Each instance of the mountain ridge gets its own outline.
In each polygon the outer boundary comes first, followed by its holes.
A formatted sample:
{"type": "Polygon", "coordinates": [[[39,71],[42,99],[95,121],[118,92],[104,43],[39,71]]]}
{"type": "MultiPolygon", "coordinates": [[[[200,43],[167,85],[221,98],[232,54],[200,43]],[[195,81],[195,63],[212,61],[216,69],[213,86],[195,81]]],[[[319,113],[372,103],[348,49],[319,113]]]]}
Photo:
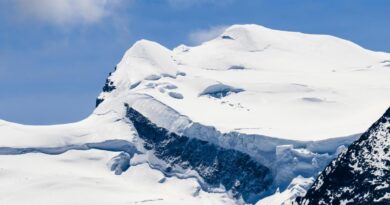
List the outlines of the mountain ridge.
{"type": "Polygon", "coordinates": [[[367,131],[344,152],[337,157],[319,176],[305,196],[297,199],[297,203],[306,205],[315,204],[350,204],[390,204],[390,151],[390,107],[380,119],[373,124],[367,131]]]}

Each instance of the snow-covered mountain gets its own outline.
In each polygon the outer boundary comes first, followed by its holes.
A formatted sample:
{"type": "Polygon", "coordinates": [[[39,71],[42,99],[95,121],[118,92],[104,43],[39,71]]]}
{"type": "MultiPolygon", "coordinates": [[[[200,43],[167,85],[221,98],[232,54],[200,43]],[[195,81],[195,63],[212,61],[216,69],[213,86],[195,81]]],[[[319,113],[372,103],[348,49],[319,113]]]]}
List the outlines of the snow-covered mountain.
{"type": "Polygon", "coordinates": [[[316,181],[308,191],[306,195],[298,200],[299,204],[311,205],[324,204],[390,204],[390,108],[386,113],[375,123],[355,142],[345,151],[340,154],[320,175],[316,181]]]}
{"type": "MultiPolygon", "coordinates": [[[[302,196],[320,171],[333,159],[356,139],[390,105],[390,54],[366,50],[348,41],[325,35],[315,35],[273,30],[257,25],[236,25],[230,27],[217,38],[195,47],[181,45],[171,51],[158,43],[145,40],[138,41],[126,53],[107,79],[102,92],[97,98],[95,111],[85,120],[71,124],[47,126],[30,126],[0,121],[0,179],[11,179],[12,191],[0,193],[0,199],[10,204],[23,204],[23,200],[49,191],[62,203],[70,203],[74,194],[79,193],[81,198],[95,204],[106,204],[108,199],[114,204],[143,203],[155,202],[159,204],[184,204],[238,204],[243,203],[276,204],[302,196]],[[27,162],[40,164],[27,170],[16,171],[27,162]],[[31,175],[32,179],[23,181],[25,176],[31,175]],[[134,192],[122,197],[124,192],[134,192]],[[86,163],[93,164],[93,171],[86,163]],[[72,190],[73,185],[82,188],[72,190]]],[[[35,198],[37,204],[51,204],[55,199],[35,198]]]]}
{"type": "Polygon", "coordinates": [[[273,30],[255,25],[239,25],[230,27],[219,37],[196,47],[179,46],[172,51],[154,42],[143,40],[137,42],[125,54],[108,80],[103,93],[99,97],[98,101],[130,94],[139,94],[152,96],[154,100],[163,103],[196,122],[214,127],[223,132],[235,131],[247,134],[258,134],[293,140],[318,140],[361,133],[375,121],[387,107],[390,99],[388,76],[390,63],[390,54],[368,51],[348,41],[325,35],[313,35],[273,30]]]}

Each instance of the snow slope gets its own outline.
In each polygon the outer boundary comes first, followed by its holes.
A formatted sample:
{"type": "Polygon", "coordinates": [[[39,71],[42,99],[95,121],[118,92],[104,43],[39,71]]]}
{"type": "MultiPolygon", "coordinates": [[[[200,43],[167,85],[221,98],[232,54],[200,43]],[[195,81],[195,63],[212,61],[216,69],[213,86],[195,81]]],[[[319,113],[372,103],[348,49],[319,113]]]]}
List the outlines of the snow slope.
{"type": "Polygon", "coordinates": [[[33,153],[22,155],[10,155],[0,156],[0,204],[17,205],[23,205],[27,204],[36,205],[48,205],[52,204],[65,205],[83,205],[87,204],[102,205],[113,204],[118,205],[141,204],[159,204],[163,205],[182,204],[195,205],[202,204],[206,205],[217,204],[233,204],[235,203],[224,194],[211,194],[201,191],[196,180],[192,179],[165,178],[161,172],[151,169],[147,164],[143,164],[132,167],[121,175],[116,175],[110,171],[109,162],[116,154],[112,152],[92,150],[86,151],[70,151],[60,155],[47,155],[39,153],[33,153]]]}
{"type": "Polygon", "coordinates": [[[258,134],[293,140],[318,140],[361,133],[386,109],[390,101],[390,82],[388,78],[390,70],[387,66],[390,54],[366,50],[351,42],[325,35],[314,35],[273,30],[257,25],[237,25],[229,28],[219,37],[196,47],[179,46],[172,51],[154,42],[141,40],[128,50],[108,80],[115,89],[110,92],[104,92],[98,97],[102,99],[113,98],[130,93],[146,94],[167,105],[196,122],[215,127],[222,132],[237,131],[243,133],[258,134]]]}
{"type": "Polygon", "coordinates": [[[260,204],[281,204],[303,194],[309,183],[324,167],[359,136],[390,104],[389,54],[366,50],[350,42],[330,36],[306,34],[273,30],[257,25],[236,25],[229,28],[217,38],[196,47],[180,46],[172,50],[168,49],[157,43],[145,40],[138,41],[125,54],[122,59],[107,79],[102,92],[96,100],[97,106],[93,113],[85,120],[70,124],[46,126],[32,126],[0,121],[0,165],[0,169],[10,170],[8,175],[0,175],[10,181],[19,182],[26,176],[46,180],[29,182],[26,188],[20,182],[9,186],[16,187],[8,192],[0,192],[0,199],[15,204],[31,199],[38,204],[52,204],[54,199],[34,197],[32,193],[41,194],[53,190],[53,196],[59,197],[58,202],[76,204],[81,202],[68,196],[76,192],[84,200],[107,205],[107,198],[114,204],[130,203],[183,204],[204,204],[255,203],[261,198],[260,204]],[[59,177],[61,173],[70,173],[71,184],[59,177]],[[29,169],[21,169],[27,162],[39,165],[29,169]],[[17,192],[24,194],[22,198],[5,196],[17,192]],[[92,179],[85,178],[91,168],[93,164],[92,179]],[[44,184],[64,184],[57,189],[44,184]],[[84,183],[79,189],[72,189],[79,183],[84,183]],[[167,178],[158,183],[164,174],[167,178]]]}
{"type": "Polygon", "coordinates": [[[0,140],[0,147],[24,148],[27,147],[46,147],[50,148],[63,147],[74,145],[80,145],[88,143],[93,143],[102,142],[110,140],[123,140],[131,142],[134,140],[134,132],[129,127],[128,123],[121,118],[117,113],[109,112],[103,115],[97,115],[93,114],[89,117],[79,122],[59,125],[47,125],[42,126],[28,125],[23,125],[2,120],[0,120],[0,131],[1,135],[0,140]]]}

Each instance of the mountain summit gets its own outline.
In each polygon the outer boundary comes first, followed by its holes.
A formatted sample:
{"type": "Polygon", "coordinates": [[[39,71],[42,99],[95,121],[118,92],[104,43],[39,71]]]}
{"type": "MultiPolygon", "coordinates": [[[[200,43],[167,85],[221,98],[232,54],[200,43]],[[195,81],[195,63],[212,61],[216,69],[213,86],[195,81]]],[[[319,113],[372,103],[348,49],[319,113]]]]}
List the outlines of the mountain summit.
{"type": "Polygon", "coordinates": [[[105,99],[132,94],[149,95],[193,120],[206,125],[211,125],[224,132],[235,131],[248,134],[258,134],[293,140],[320,140],[362,133],[374,121],[380,116],[382,111],[387,108],[390,97],[390,83],[387,78],[390,72],[386,64],[390,59],[390,54],[369,51],[351,42],[327,35],[316,35],[274,30],[256,25],[235,25],[228,28],[219,37],[195,47],[182,45],[170,50],[157,43],[145,40],[138,41],[127,51],[107,82],[111,83],[98,98],[98,104],[105,99]]]}

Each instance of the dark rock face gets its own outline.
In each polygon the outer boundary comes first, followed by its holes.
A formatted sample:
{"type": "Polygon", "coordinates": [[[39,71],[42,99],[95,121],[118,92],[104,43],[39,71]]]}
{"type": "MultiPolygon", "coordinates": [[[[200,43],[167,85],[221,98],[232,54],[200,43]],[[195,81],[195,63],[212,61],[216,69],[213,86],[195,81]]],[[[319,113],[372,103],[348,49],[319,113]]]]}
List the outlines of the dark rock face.
{"type": "Polygon", "coordinates": [[[390,205],[390,108],[381,118],[370,127],[368,131],[363,134],[360,138],[349,147],[347,151],[340,154],[320,175],[314,184],[308,191],[305,197],[296,199],[297,204],[312,205],[328,205],[337,204],[364,205],[370,204],[390,205]]]}
{"type": "Polygon", "coordinates": [[[110,92],[114,90],[115,89],[117,88],[114,86],[112,81],[109,80],[111,79],[106,79],[105,85],[104,86],[102,90],[104,91],[102,92],[110,92]]]}
{"type": "Polygon", "coordinates": [[[234,40],[232,37],[225,35],[224,34],[221,38],[223,39],[234,40]]]}
{"type": "Polygon", "coordinates": [[[100,105],[104,100],[105,99],[97,98],[96,101],[95,107],[98,107],[99,103],[100,105]]]}
{"type": "MultiPolygon", "coordinates": [[[[116,87],[112,84],[114,84],[109,78],[111,76],[112,72],[110,72],[108,77],[106,80],[105,84],[102,89],[103,92],[110,92],[116,89],[116,87]]],[[[105,100],[101,98],[97,98],[96,100],[96,104],[95,107],[99,107],[97,106],[105,100]]],[[[116,68],[116,66],[114,70],[115,72],[116,68]]]]}
{"type": "Polygon", "coordinates": [[[272,175],[269,169],[261,164],[251,159],[249,155],[234,150],[222,148],[209,142],[185,136],[180,136],[169,132],[163,128],[158,127],[138,112],[131,107],[127,107],[127,117],[131,120],[139,135],[144,141],[144,147],[149,150],[153,150],[156,157],[166,162],[170,167],[164,171],[168,174],[173,171],[173,167],[178,166],[184,169],[188,169],[195,170],[210,187],[219,187],[223,185],[225,189],[231,191],[236,198],[242,197],[246,202],[251,203],[255,202],[263,194],[272,183],[272,175]]]}

